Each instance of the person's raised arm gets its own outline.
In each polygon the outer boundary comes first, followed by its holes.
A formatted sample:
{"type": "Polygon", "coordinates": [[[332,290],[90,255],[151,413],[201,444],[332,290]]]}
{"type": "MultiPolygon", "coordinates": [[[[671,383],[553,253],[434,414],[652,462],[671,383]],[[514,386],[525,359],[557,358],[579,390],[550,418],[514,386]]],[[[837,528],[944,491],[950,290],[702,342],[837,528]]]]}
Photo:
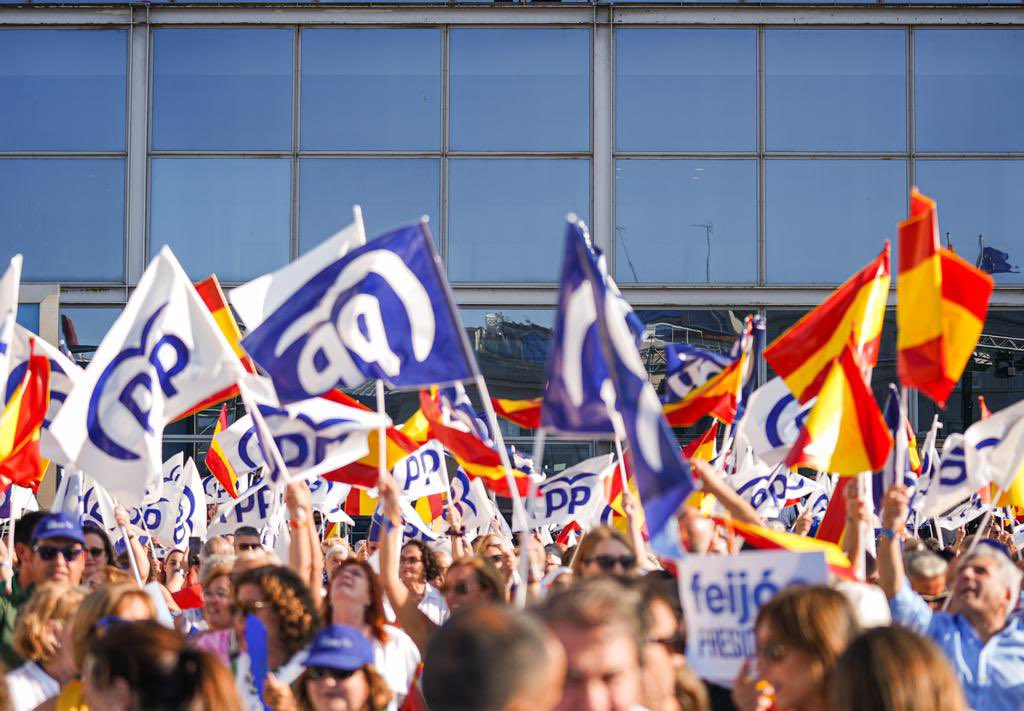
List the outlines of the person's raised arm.
{"type": "Polygon", "coordinates": [[[763,526],[763,520],[752,506],[740,497],[733,488],[726,483],[710,463],[700,460],[691,460],[690,464],[704,482],[704,491],[713,495],[732,516],[735,520],[754,525],[763,526]]]}
{"type": "Polygon", "coordinates": [[[862,524],[867,524],[868,531],[874,531],[870,524],[871,515],[866,502],[857,497],[857,483],[853,478],[845,481],[846,507],[846,533],[843,537],[843,549],[849,561],[856,566],[856,561],[860,560],[864,552],[865,543],[860,533],[862,524]]]}
{"type": "MultiPolygon", "coordinates": [[[[313,516],[311,492],[305,482],[294,482],[287,485],[285,491],[285,502],[289,512],[292,531],[289,548],[289,564],[309,586],[311,591],[317,593],[321,590],[323,569],[322,556],[317,540],[313,516]]],[[[313,594],[314,602],[319,606],[321,595],[313,594]]]]}
{"type": "Polygon", "coordinates": [[[472,555],[472,551],[466,538],[461,512],[451,502],[449,496],[449,502],[446,508],[446,515],[449,526],[448,537],[451,543],[451,548],[452,560],[458,560],[464,557],[472,555]]]}
{"type": "MultiPolygon", "coordinates": [[[[137,535],[132,529],[130,525],[130,518],[126,509],[120,505],[115,506],[115,520],[118,526],[127,532],[128,543],[131,547],[131,553],[133,554],[138,566],[140,578],[144,582],[148,580],[150,572],[150,565],[149,558],[137,535]]],[[[184,578],[182,577],[179,588],[184,584],[184,578]]]]}
{"type": "Polygon", "coordinates": [[[643,538],[641,514],[639,503],[628,489],[623,489],[621,494],[622,498],[622,507],[627,519],[628,537],[638,561],[642,565],[646,564],[647,556],[647,546],[643,538]]]}
{"type": "Polygon", "coordinates": [[[909,496],[905,486],[893,485],[884,493],[881,504],[881,517],[882,529],[877,545],[877,561],[880,586],[890,600],[895,597],[903,584],[905,576],[902,554],[900,547],[900,534],[904,528],[909,506],[909,496]]]}

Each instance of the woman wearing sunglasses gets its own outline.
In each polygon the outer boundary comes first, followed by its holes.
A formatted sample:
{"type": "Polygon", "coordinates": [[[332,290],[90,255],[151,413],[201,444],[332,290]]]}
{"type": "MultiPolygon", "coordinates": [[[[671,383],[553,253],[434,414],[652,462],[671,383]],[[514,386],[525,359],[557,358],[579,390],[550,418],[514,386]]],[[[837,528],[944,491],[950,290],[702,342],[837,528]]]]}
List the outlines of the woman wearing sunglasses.
{"type": "Polygon", "coordinates": [[[85,562],[83,574],[83,581],[87,581],[98,571],[109,565],[113,565],[114,561],[113,548],[109,538],[104,530],[92,523],[84,523],[83,528],[85,543],[85,562]]]}
{"type": "Polygon", "coordinates": [[[580,540],[571,566],[576,579],[583,579],[606,575],[612,575],[624,577],[632,577],[636,574],[637,558],[629,539],[618,530],[608,526],[598,526],[590,531],[580,540]]]}
{"type": "Polygon", "coordinates": [[[421,657],[416,646],[408,635],[400,629],[386,624],[383,599],[383,590],[378,576],[366,562],[353,559],[344,560],[332,576],[325,604],[324,617],[326,625],[344,625],[356,630],[369,641],[372,647],[374,666],[387,682],[394,696],[391,707],[396,708],[402,703],[414,679],[421,657]]]}
{"type": "Polygon", "coordinates": [[[756,674],[749,660],[745,661],[734,686],[733,699],[739,711],[753,711],[768,708],[773,701],[776,708],[797,711],[824,711],[830,708],[827,697],[832,673],[839,658],[858,632],[854,609],[842,593],[824,586],[786,588],[760,608],[755,622],[756,674]]]}

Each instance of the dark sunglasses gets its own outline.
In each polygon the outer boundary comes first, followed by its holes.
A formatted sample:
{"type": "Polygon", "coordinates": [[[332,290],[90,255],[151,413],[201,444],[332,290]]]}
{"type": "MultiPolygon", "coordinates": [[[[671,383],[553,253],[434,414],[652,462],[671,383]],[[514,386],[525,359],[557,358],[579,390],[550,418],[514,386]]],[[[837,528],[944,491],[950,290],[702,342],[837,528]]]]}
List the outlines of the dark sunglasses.
{"type": "Polygon", "coordinates": [[[479,589],[471,583],[466,581],[459,581],[452,584],[445,586],[442,591],[444,594],[453,593],[460,595],[466,595],[479,589]]]}
{"type": "Polygon", "coordinates": [[[232,616],[236,616],[242,614],[245,616],[253,615],[260,610],[270,608],[270,603],[263,601],[252,601],[242,603],[238,602],[232,603],[229,607],[229,611],[232,616]]]}
{"type": "Polygon", "coordinates": [[[607,572],[613,569],[616,565],[620,565],[623,570],[630,570],[635,566],[636,560],[635,556],[627,554],[622,556],[602,555],[595,556],[584,561],[588,564],[595,563],[604,571],[607,572]]]}
{"type": "Polygon", "coordinates": [[[70,562],[77,560],[84,552],[83,548],[79,546],[75,546],[61,547],[49,545],[39,545],[33,548],[33,552],[37,555],[44,561],[53,561],[59,553],[63,557],[65,561],[70,562]]]}
{"type": "Polygon", "coordinates": [[[97,558],[105,554],[105,549],[101,547],[91,547],[84,550],[90,556],[88,557],[97,558]]]}
{"type": "Polygon", "coordinates": [[[663,645],[670,653],[678,655],[685,655],[686,651],[686,638],[684,634],[678,632],[671,636],[664,638],[649,638],[647,643],[663,645]]]}
{"type": "Polygon", "coordinates": [[[420,557],[403,556],[399,558],[401,564],[411,565],[420,563],[424,560],[420,557]]]}
{"type": "Polygon", "coordinates": [[[262,548],[262,545],[258,543],[239,543],[238,547],[240,551],[245,551],[258,550],[262,548]]]}
{"type": "Polygon", "coordinates": [[[329,678],[338,681],[342,681],[352,676],[359,669],[350,670],[346,670],[323,667],[311,666],[306,669],[309,680],[318,681],[329,678]]]}
{"type": "Polygon", "coordinates": [[[776,641],[770,641],[758,648],[757,652],[758,656],[772,663],[779,663],[784,659],[787,653],[787,648],[783,643],[776,641]]]}

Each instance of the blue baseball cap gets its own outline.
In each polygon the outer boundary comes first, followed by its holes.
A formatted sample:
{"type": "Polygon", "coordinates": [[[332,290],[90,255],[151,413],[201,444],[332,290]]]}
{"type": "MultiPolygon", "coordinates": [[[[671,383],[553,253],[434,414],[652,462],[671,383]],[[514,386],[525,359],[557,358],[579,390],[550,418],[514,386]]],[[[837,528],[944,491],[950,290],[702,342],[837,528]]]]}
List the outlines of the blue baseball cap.
{"type": "Polygon", "coordinates": [[[364,666],[373,664],[374,656],[372,644],[361,632],[352,627],[341,625],[333,625],[324,628],[317,634],[312,643],[309,654],[304,663],[305,667],[322,667],[347,671],[354,671],[364,666]]]}
{"type": "Polygon", "coordinates": [[[39,519],[33,532],[32,542],[58,538],[66,538],[85,545],[84,535],[79,521],[61,512],[46,515],[39,519]]]}

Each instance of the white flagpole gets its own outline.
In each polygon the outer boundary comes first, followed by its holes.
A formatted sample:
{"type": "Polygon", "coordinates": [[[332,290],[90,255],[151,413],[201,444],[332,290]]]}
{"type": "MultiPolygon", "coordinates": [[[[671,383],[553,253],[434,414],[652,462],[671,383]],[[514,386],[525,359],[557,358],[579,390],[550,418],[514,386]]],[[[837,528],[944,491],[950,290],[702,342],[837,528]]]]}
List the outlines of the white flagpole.
{"type": "MultiPolygon", "coordinates": [[[[139,587],[143,587],[144,583],[141,578],[140,570],[135,556],[127,530],[124,526],[119,525],[118,527],[127,552],[133,574],[139,587]]],[[[115,511],[120,505],[118,501],[114,500],[115,511]]],[[[144,516],[144,510],[142,515],[144,516]]]]}
{"type": "MultiPolygon", "coordinates": [[[[532,507],[531,502],[536,494],[537,482],[531,477],[528,487],[527,497],[525,503],[525,517],[524,526],[520,532],[520,553],[518,571],[520,579],[520,585],[516,588],[514,604],[517,609],[524,609],[526,605],[530,571],[529,548],[530,523],[532,522],[532,507]]],[[[534,467],[540,467],[541,474],[543,470],[543,460],[546,437],[546,431],[542,426],[535,431],[533,454],[534,467]]]]}
{"type": "Polygon", "coordinates": [[[524,528],[528,527],[528,521],[526,517],[522,498],[519,494],[515,480],[504,439],[499,427],[497,417],[490,399],[489,391],[482,375],[478,372],[473,378],[480,394],[488,418],[488,422],[493,435],[498,454],[505,472],[505,476],[513,506],[513,523],[518,518],[524,528]]]}
{"type": "Polygon", "coordinates": [[[385,478],[388,474],[386,450],[386,426],[383,419],[386,415],[385,398],[385,389],[383,380],[378,379],[375,381],[376,401],[376,407],[377,413],[382,417],[382,423],[377,427],[378,441],[378,472],[379,478],[385,478]]]}

